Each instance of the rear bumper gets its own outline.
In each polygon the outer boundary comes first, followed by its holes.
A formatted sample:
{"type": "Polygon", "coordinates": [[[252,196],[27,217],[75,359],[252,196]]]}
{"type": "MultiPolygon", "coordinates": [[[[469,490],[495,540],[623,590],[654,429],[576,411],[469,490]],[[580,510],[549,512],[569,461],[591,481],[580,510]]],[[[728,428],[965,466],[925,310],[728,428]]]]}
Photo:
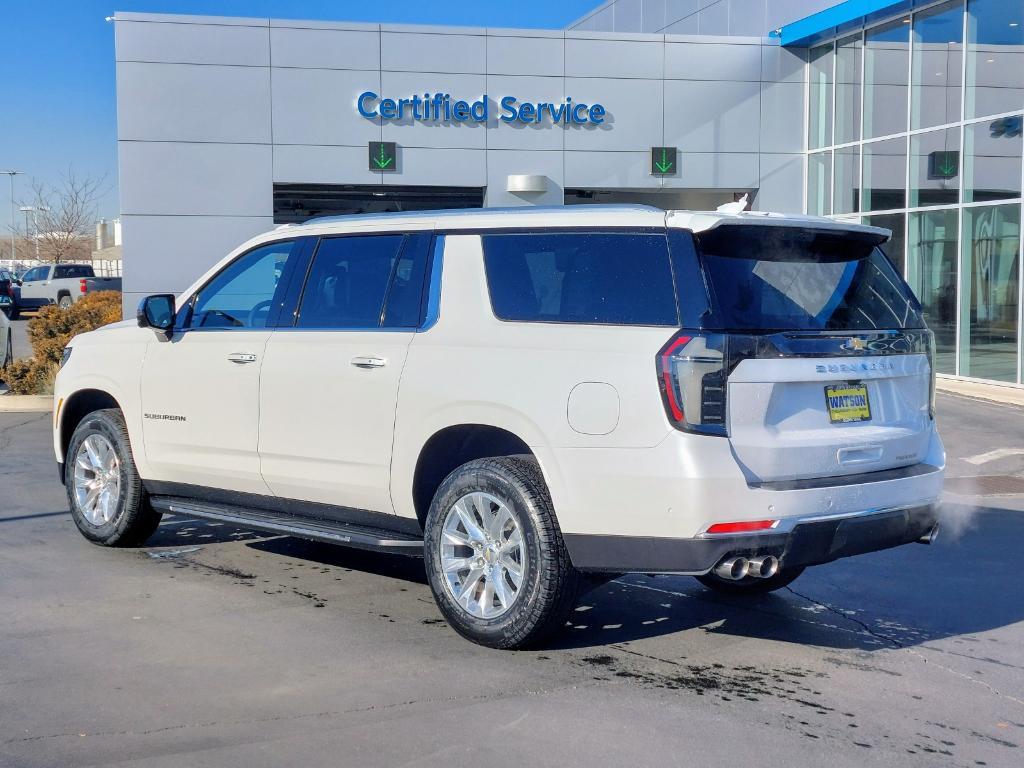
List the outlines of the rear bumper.
{"type": "Polygon", "coordinates": [[[789,519],[784,530],[773,530],[755,534],[736,534],[690,538],[671,538],[573,534],[563,534],[572,562],[581,571],[699,574],[707,573],[724,558],[739,555],[747,557],[772,555],[780,559],[781,568],[801,567],[825,563],[841,558],[889,548],[917,541],[928,534],[938,522],[935,505],[926,505],[870,510],[849,514],[789,519]]]}

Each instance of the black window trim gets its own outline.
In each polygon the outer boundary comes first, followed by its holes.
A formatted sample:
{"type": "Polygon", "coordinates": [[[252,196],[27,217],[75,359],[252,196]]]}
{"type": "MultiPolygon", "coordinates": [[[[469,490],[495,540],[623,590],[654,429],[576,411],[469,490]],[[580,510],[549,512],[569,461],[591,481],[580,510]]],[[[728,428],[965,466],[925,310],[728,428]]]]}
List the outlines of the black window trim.
{"type": "Polygon", "coordinates": [[[301,283],[293,295],[289,292],[285,307],[291,313],[281,312],[279,325],[274,329],[279,331],[338,332],[374,332],[413,333],[424,329],[427,298],[431,279],[436,236],[433,230],[420,228],[391,230],[380,229],[330,233],[311,237],[315,242],[311,247],[303,272],[301,283]],[[306,327],[298,325],[302,303],[315,260],[323,241],[336,239],[373,236],[401,236],[402,242],[390,273],[377,325],[372,327],[306,327]],[[416,247],[417,237],[422,238],[420,248],[425,261],[418,319],[416,326],[383,326],[396,269],[407,248],[416,247]]]}
{"type": "Polygon", "coordinates": [[[286,300],[296,266],[305,255],[315,237],[305,236],[293,236],[268,240],[255,245],[236,256],[194,290],[176,310],[173,332],[177,334],[181,333],[226,331],[232,333],[274,330],[287,303],[286,300]],[[195,302],[199,294],[230,267],[253,252],[269,246],[279,245],[288,242],[295,244],[294,250],[287,259],[280,283],[284,285],[284,289],[281,293],[282,299],[278,307],[271,306],[266,326],[261,328],[217,327],[190,327],[188,324],[191,320],[195,302]]]}
{"type": "Polygon", "coordinates": [[[671,249],[670,228],[662,226],[647,227],[639,226],[580,226],[523,227],[492,228],[471,230],[441,230],[437,234],[471,234],[478,235],[488,297],[488,302],[492,316],[500,323],[563,326],[618,327],[639,328],[680,328],[681,309],[679,301],[679,293],[671,249]],[[669,273],[671,277],[676,319],[675,324],[667,324],[583,322],[558,320],[532,320],[508,319],[500,317],[495,310],[493,296],[490,290],[490,280],[484,248],[483,236],[499,234],[625,234],[658,235],[665,237],[669,273]]]}

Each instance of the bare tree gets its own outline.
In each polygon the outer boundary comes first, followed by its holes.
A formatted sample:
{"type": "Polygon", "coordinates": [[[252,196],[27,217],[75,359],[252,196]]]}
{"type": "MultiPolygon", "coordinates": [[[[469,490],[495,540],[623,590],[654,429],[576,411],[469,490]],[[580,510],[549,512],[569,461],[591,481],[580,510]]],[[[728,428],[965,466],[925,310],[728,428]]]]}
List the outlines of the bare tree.
{"type": "Polygon", "coordinates": [[[21,204],[33,207],[34,232],[26,232],[26,236],[37,238],[40,259],[55,263],[82,258],[90,254],[99,198],[106,192],[106,177],[79,176],[70,168],[57,185],[52,185],[33,179],[31,186],[31,199],[21,204]]]}

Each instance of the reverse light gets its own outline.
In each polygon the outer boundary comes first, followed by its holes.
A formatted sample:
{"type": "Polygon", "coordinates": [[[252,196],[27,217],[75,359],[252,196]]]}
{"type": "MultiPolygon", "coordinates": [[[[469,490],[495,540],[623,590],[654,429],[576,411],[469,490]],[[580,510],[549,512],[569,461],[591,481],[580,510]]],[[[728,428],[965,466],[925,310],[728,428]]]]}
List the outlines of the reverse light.
{"type": "Polygon", "coordinates": [[[712,524],[707,530],[706,533],[711,535],[762,531],[774,528],[778,521],[776,520],[760,520],[756,521],[742,521],[712,524]]]}

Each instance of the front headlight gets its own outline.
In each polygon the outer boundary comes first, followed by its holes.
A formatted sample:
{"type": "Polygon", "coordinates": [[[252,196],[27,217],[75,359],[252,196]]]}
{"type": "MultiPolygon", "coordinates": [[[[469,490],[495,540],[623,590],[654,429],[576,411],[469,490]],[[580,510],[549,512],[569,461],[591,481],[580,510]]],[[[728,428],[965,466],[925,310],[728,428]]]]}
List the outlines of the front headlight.
{"type": "Polygon", "coordinates": [[[60,362],[58,367],[62,368],[71,356],[72,351],[72,347],[68,346],[63,348],[60,362]]]}

